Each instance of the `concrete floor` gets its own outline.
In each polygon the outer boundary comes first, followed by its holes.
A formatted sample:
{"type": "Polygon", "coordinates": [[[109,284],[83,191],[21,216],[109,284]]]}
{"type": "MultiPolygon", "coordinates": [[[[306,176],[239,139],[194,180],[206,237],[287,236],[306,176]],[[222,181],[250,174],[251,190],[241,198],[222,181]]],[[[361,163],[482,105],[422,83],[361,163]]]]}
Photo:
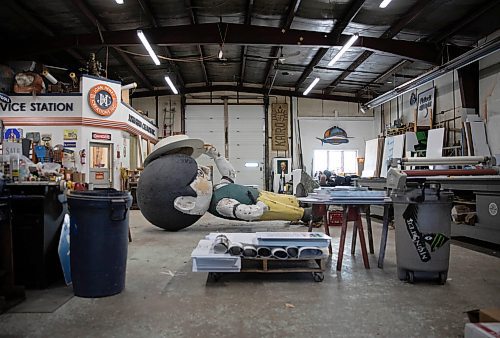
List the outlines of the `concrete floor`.
{"type": "MultiPolygon", "coordinates": [[[[371,270],[364,270],[360,252],[351,257],[348,240],[342,273],[335,272],[336,257],[328,266],[324,282],[315,284],[310,274],[246,275],[225,276],[217,283],[207,281],[207,273],[191,273],[190,253],[200,239],[210,232],[261,231],[305,231],[306,227],[279,222],[241,223],[222,220],[206,215],[195,225],[176,233],[165,232],[149,224],[138,211],[131,211],[130,222],[133,238],[129,248],[126,289],[119,295],[97,299],[73,297],[52,313],[6,313],[0,316],[0,336],[89,337],[315,337],[462,337],[467,317],[464,312],[475,308],[500,307],[500,259],[453,245],[447,285],[442,286],[429,283],[408,284],[397,279],[394,240],[394,230],[390,230],[384,270],[376,268],[377,255],[370,255],[371,270]]],[[[375,248],[377,253],[381,227],[379,223],[374,223],[375,248]]],[[[334,254],[338,249],[339,228],[332,228],[334,254]]]]}

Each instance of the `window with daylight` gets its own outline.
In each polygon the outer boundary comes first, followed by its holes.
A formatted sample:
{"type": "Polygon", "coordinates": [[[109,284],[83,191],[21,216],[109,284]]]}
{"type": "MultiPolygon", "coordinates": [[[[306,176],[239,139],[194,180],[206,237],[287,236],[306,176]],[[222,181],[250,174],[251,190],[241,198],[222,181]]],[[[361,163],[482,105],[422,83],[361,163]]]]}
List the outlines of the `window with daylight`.
{"type": "Polygon", "coordinates": [[[357,174],[357,157],[358,153],[357,150],[314,150],[313,168],[314,172],[328,170],[335,174],[357,174]]]}

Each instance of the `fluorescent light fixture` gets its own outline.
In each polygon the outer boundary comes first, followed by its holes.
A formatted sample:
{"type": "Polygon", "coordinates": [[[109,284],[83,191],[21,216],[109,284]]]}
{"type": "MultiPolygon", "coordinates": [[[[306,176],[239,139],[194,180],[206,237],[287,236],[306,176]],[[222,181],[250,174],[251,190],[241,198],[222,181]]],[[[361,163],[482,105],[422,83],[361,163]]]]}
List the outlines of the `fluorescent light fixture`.
{"type": "Polygon", "coordinates": [[[259,166],[257,162],[246,162],[245,165],[245,167],[257,167],[259,166]]]}
{"type": "Polygon", "coordinates": [[[307,95],[318,82],[319,82],[320,78],[318,77],[313,80],[313,81],[307,88],[303,93],[303,95],[307,95]]]}
{"type": "Polygon", "coordinates": [[[357,39],[358,39],[359,35],[357,33],[353,35],[341,49],[332,59],[328,64],[328,66],[331,66],[340,59],[345,52],[352,46],[357,39]]]}
{"type": "Polygon", "coordinates": [[[115,0],[117,4],[124,4],[124,0],[115,0]]]}
{"type": "Polygon", "coordinates": [[[143,30],[137,30],[137,34],[139,38],[148,52],[151,57],[156,65],[160,65],[160,62],[158,58],[147,39],[142,31],[143,30]]]}
{"type": "Polygon", "coordinates": [[[386,8],[388,5],[392,0],[384,0],[380,3],[379,7],[382,8],[386,8]]]}
{"type": "Polygon", "coordinates": [[[171,80],[169,76],[165,76],[165,80],[171,89],[174,94],[178,94],[178,91],[171,80]]]}

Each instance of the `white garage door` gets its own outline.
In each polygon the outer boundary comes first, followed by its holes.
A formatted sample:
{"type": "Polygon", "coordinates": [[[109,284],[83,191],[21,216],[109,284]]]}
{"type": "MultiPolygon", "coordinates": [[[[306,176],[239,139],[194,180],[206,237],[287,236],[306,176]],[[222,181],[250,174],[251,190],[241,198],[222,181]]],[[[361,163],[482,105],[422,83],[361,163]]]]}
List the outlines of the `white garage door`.
{"type": "Polygon", "coordinates": [[[237,176],[237,183],[247,185],[255,185],[262,189],[264,181],[263,177],[264,173],[264,122],[264,110],[263,106],[257,105],[229,105],[228,137],[229,149],[229,159],[235,168],[237,176]]]}
{"type": "MultiPolygon", "coordinates": [[[[262,189],[264,180],[263,176],[264,148],[264,111],[263,106],[253,105],[229,105],[228,118],[228,143],[229,159],[236,171],[236,183],[247,185],[255,185],[262,189]]],[[[224,154],[224,105],[187,105],[186,110],[186,134],[192,137],[199,138],[215,146],[221,154],[224,154]]],[[[203,155],[196,160],[199,164],[214,167],[214,182],[219,182],[221,178],[211,159],[203,155]]]]}
{"type": "MultiPolygon", "coordinates": [[[[186,133],[189,137],[202,139],[205,143],[214,145],[221,154],[224,154],[224,107],[221,105],[186,105],[185,120],[185,125],[186,133]]],[[[201,155],[196,161],[201,165],[208,166],[213,168],[213,180],[217,183],[220,181],[221,177],[212,159],[205,155],[201,155]]]]}

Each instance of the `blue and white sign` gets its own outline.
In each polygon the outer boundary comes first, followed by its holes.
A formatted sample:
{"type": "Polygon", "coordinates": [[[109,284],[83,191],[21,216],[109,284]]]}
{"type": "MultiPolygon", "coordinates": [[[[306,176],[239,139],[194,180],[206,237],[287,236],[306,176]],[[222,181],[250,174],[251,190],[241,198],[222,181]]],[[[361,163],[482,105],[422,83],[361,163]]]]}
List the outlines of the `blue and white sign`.
{"type": "Polygon", "coordinates": [[[64,148],[76,148],[76,142],[64,142],[64,145],[63,143],[64,148]]]}
{"type": "Polygon", "coordinates": [[[0,102],[9,104],[10,102],[11,104],[11,98],[7,95],[3,93],[0,93],[0,102]]]}
{"type": "Polygon", "coordinates": [[[20,130],[18,129],[12,128],[6,129],[3,139],[11,141],[18,140],[19,140],[22,138],[22,134],[20,130]]]}

